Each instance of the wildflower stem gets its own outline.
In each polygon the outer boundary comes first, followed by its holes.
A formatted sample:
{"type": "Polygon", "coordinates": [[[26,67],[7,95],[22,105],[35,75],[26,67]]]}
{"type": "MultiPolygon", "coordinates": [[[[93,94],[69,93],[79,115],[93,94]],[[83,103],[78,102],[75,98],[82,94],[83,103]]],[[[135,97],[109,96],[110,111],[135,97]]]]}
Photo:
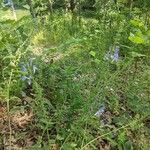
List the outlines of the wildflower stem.
{"type": "Polygon", "coordinates": [[[9,150],[11,150],[11,146],[12,132],[11,124],[10,115],[10,103],[9,105],[10,97],[10,89],[13,72],[13,70],[12,68],[10,75],[7,88],[7,110],[8,120],[9,134],[9,150]]]}

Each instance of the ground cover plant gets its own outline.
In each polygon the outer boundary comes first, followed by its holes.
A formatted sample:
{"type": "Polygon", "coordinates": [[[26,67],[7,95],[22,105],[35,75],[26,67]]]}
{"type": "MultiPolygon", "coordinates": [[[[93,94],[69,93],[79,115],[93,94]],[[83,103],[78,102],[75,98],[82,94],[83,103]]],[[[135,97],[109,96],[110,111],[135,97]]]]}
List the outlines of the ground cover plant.
{"type": "Polygon", "coordinates": [[[150,83],[150,63],[149,59],[150,41],[150,20],[149,11],[150,5],[149,0],[139,0],[135,1],[129,0],[64,0],[49,1],[41,0],[34,1],[30,0],[7,0],[5,1],[0,1],[0,92],[0,150],[62,150],[149,150],[150,144],[150,91],[149,87],[150,83]]]}

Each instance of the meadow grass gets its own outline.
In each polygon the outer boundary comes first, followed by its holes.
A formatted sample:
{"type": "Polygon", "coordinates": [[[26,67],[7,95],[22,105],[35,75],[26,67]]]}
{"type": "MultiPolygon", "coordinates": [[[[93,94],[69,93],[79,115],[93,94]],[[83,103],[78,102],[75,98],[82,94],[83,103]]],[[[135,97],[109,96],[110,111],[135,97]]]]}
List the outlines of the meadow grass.
{"type": "MultiPolygon", "coordinates": [[[[0,9],[0,21],[11,19],[13,19],[12,12],[10,9],[5,9],[7,10],[0,9]]],[[[17,19],[21,19],[24,15],[25,16],[29,15],[29,11],[21,9],[16,9],[16,10],[17,19]]]]}

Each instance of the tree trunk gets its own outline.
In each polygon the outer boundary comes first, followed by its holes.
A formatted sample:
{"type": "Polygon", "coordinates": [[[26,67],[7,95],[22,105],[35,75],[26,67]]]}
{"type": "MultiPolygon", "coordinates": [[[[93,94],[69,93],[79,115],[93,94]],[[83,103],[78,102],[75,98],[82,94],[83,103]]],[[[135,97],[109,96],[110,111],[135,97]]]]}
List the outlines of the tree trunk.
{"type": "Polygon", "coordinates": [[[38,30],[38,24],[36,16],[34,10],[32,0],[27,0],[27,4],[29,5],[30,9],[30,13],[32,17],[33,22],[36,30],[38,30]]]}
{"type": "Polygon", "coordinates": [[[14,20],[18,21],[17,20],[16,11],[15,10],[13,0],[10,0],[12,12],[14,20]]]}
{"type": "Polygon", "coordinates": [[[128,9],[129,7],[131,12],[133,5],[133,0],[128,0],[126,6],[127,4],[128,9]]]}
{"type": "Polygon", "coordinates": [[[33,8],[32,0],[27,0],[27,2],[30,8],[30,13],[33,19],[34,17],[35,19],[35,14],[33,8]]]}
{"type": "Polygon", "coordinates": [[[53,12],[52,4],[52,0],[48,0],[48,5],[50,14],[54,13],[53,12]]]}
{"type": "Polygon", "coordinates": [[[70,0],[70,9],[72,13],[73,13],[76,6],[76,4],[75,0],[70,0]]]}

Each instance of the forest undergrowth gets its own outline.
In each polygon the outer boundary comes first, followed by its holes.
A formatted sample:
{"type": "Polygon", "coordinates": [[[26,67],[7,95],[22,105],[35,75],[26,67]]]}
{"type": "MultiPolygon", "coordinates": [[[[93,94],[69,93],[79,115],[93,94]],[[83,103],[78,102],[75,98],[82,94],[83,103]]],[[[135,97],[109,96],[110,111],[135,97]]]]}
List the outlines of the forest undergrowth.
{"type": "Polygon", "coordinates": [[[79,150],[94,150],[98,149],[103,150],[148,150],[150,146],[150,92],[149,87],[150,83],[149,56],[149,51],[150,33],[149,26],[144,23],[144,18],[139,18],[133,15],[129,20],[124,14],[110,14],[111,20],[106,18],[101,19],[97,18],[74,15],[71,13],[63,13],[55,12],[52,16],[48,16],[34,20],[28,15],[26,15],[16,21],[6,18],[0,19],[0,111],[0,149],[21,150],[25,149],[34,150],[79,150]]]}

